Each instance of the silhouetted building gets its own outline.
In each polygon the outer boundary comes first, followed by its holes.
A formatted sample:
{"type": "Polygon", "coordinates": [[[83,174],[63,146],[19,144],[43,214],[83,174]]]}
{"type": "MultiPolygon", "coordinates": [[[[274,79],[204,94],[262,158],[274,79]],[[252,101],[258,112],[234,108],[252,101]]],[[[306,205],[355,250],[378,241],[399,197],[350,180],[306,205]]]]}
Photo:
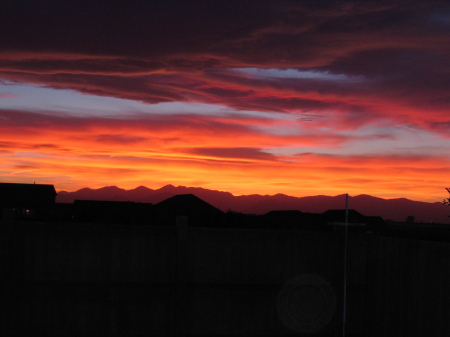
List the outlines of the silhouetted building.
{"type": "Polygon", "coordinates": [[[224,212],[207,203],[193,194],[184,194],[182,195],[177,195],[167,199],[155,205],[155,216],[158,223],[162,224],[173,225],[177,216],[187,216],[190,224],[197,226],[216,226],[224,224],[224,212]]]}
{"type": "Polygon", "coordinates": [[[0,183],[0,208],[2,211],[1,215],[7,216],[6,213],[17,219],[45,219],[49,217],[54,207],[57,194],[53,185],[35,184],[0,183]]]}
{"type": "MultiPolygon", "coordinates": [[[[338,209],[336,210],[328,210],[323,213],[324,218],[329,222],[344,222],[346,218],[346,210],[344,209],[338,209]]],[[[348,222],[351,223],[364,223],[366,217],[364,216],[360,213],[355,210],[349,208],[348,213],[348,222]]]]}
{"type": "Polygon", "coordinates": [[[76,200],[74,201],[73,208],[73,220],[76,222],[80,222],[84,223],[88,222],[97,223],[117,223],[128,224],[149,223],[151,220],[152,204],[148,203],[141,203],[118,201],[77,200],[76,200]]]}
{"type": "MultiPolygon", "coordinates": [[[[387,230],[387,226],[385,222],[381,217],[377,216],[367,216],[363,215],[355,210],[351,209],[348,212],[348,222],[353,229],[353,230],[368,231],[370,232],[383,231],[387,230]]],[[[346,219],[346,209],[341,209],[339,210],[329,210],[322,213],[323,218],[328,224],[337,223],[344,223],[346,219]]]]}
{"type": "Polygon", "coordinates": [[[314,230],[326,230],[330,229],[327,227],[323,217],[321,214],[306,213],[296,210],[278,210],[269,212],[261,216],[260,222],[264,228],[283,229],[291,229],[314,230]]]}

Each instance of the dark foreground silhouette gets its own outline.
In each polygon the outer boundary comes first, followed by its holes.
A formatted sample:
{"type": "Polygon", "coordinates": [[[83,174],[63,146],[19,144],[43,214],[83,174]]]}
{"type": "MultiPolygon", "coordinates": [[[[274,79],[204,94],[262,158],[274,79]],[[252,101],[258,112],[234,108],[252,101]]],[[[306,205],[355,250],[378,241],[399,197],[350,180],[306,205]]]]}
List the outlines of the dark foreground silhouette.
{"type": "Polygon", "coordinates": [[[221,211],[192,194],[174,196],[156,204],[78,200],[71,204],[55,204],[52,187],[27,186],[13,198],[2,198],[2,217],[0,224],[2,300],[0,334],[4,336],[142,336],[147,335],[170,336],[243,336],[280,336],[292,335],[341,336],[345,330],[345,336],[449,336],[450,329],[448,300],[450,296],[450,231],[448,226],[410,223],[387,223],[379,217],[367,217],[356,211],[340,209],[319,213],[306,213],[298,211],[274,211],[260,216],[221,211]],[[23,193],[28,189],[41,189],[41,202],[23,193]],[[46,194],[49,202],[42,203],[46,194]]]}

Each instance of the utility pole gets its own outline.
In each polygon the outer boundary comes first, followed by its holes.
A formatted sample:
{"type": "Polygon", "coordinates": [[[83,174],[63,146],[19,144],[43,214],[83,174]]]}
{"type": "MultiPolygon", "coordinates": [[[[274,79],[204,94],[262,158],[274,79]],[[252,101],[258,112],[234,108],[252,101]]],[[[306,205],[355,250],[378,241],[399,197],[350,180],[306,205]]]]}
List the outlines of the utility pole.
{"type": "Polygon", "coordinates": [[[337,311],[340,314],[339,327],[336,327],[336,334],[340,336],[345,337],[346,335],[347,309],[347,262],[348,240],[348,229],[351,225],[353,227],[363,226],[366,224],[360,223],[349,223],[349,195],[345,193],[345,217],[344,222],[331,222],[327,225],[333,225],[336,234],[338,251],[337,255],[339,263],[337,265],[338,268],[337,277],[338,282],[336,283],[338,288],[343,289],[340,294],[338,303],[342,303],[343,304],[339,307],[342,312],[337,311]],[[343,231],[337,228],[341,227],[344,226],[343,231]]]}

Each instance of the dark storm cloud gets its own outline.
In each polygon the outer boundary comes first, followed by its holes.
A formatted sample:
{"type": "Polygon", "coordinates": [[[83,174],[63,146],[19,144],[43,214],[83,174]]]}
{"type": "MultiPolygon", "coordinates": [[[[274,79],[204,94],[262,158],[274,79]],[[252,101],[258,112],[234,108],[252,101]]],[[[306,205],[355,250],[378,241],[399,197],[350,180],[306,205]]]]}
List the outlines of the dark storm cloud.
{"type": "MultiPolygon", "coordinates": [[[[421,42],[420,48],[437,46],[445,37],[441,23],[432,18],[434,14],[448,11],[447,7],[436,8],[440,2],[415,3],[408,1],[383,2],[377,1],[321,1],[319,6],[316,1],[198,1],[193,2],[179,1],[128,1],[124,2],[96,1],[19,1],[5,1],[2,6],[2,19],[0,24],[4,49],[27,51],[48,51],[94,55],[106,55],[165,58],[173,58],[172,62],[185,58],[190,61],[190,55],[228,56],[238,63],[272,64],[277,63],[298,64],[316,62],[320,64],[339,55],[343,55],[372,46],[376,48],[402,44],[406,46],[421,42]]],[[[203,59],[199,66],[207,66],[203,59]]]]}
{"type": "Polygon", "coordinates": [[[414,2],[410,1],[137,1],[19,1],[3,1],[0,8],[0,30],[2,34],[0,56],[0,76],[8,80],[45,85],[56,88],[70,88],[86,93],[132,99],[152,103],[176,101],[220,104],[239,109],[303,113],[314,110],[341,112],[344,119],[364,113],[366,117],[347,121],[349,125],[388,116],[397,123],[413,123],[429,129],[442,122],[449,105],[450,80],[448,75],[450,70],[450,7],[441,1],[414,2]],[[237,74],[231,69],[252,68],[288,68],[349,77],[349,81],[315,78],[259,78],[237,74]],[[433,112],[431,121],[426,121],[423,115],[424,110],[433,112]],[[351,76],[358,76],[360,81],[351,81],[351,76]]]}
{"type": "Polygon", "coordinates": [[[241,35],[263,25],[271,16],[264,1],[248,2],[225,1],[221,2],[199,1],[194,2],[178,1],[126,1],[121,2],[101,1],[22,1],[8,1],[2,5],[3,18],[1,28],[6,33],[5,42],[10,48],[22,50],[30,48],[34,50],[56,50],[70,53],[79,52],[90,54],[105,54],[143,56],[155,56],[174,53],[184,53],[189,50],[209,49],[210,43],[214,42],[218,43],[241,35]]]}

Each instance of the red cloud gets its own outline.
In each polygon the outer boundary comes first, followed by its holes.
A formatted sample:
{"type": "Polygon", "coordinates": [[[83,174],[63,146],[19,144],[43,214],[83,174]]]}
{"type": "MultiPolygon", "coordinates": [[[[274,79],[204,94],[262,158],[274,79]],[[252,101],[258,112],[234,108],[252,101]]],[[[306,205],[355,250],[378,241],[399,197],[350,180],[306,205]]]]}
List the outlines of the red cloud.
{"type": "MultiPolygon", "coordinates": [[[[2,167],[12,171],[28,165],[43,171],[54,170],[59,178],[86,181],[104,176],[110,166],[111,179],[141,185],[151,171],[154,181],[190,184],[182,179],[198,180],[195,175],[226,190],[229,183],[237,191],[275,188],[283,186],[306,193],[321,181],[337,191],[349,186],[355,190],[361,189],[361,182],[382,194],[398,193],[417,183],[421,175],[434,176],[417,189],[430,194],[432,184],[439,184],[447,178],[438,171],[448,165],[447,158],[413,158],[382,156],[354,157],[271,155],[269,149],[299,147],[336,149],[359,139],[368,139],[361,130],[369,126],[408,126],[415,130],[425,129],[441,138],[448,137],[450,43],[447,25],[435,15],[449,15],[450,8],[438,1],[381,3],[375,2],[300,2],[270,1],[171,3],[166,1],[108,4],[108,15],[104,15],[105,2],[96,2],[87,6],[74,1],[60,5],[36,1],[21,7],[21,1],[5,4],[0,24],[2,35],[2,50],[0,54],[0,76],[3,80],[42,85],[57,89],[72,89],[83,93],[129,99],[147,103],[176,102],[208,103],[222,106],[230,112],[207,116],[155,114],[121,118],[75,118],[54,112],[0,111],[0,123],[2,167]],[[269,69],[291,69],[282,76],[252,73],[248,68],[269,69]],[[10,153],[31,153],[32,163],[20,163],[10,153]],[[258,116],[257,112],[279,113],[279,118],[258,116]],[[242,165],[253,168],[251,173],[243,172],[242,165]],[[70,167],[61,158],[78,163],[70,167]],[[127,173],[135,178],[123,178],[127,173]]],[[[372,132],[372,139],[383,137],[386,132],[372,132]]]]}

